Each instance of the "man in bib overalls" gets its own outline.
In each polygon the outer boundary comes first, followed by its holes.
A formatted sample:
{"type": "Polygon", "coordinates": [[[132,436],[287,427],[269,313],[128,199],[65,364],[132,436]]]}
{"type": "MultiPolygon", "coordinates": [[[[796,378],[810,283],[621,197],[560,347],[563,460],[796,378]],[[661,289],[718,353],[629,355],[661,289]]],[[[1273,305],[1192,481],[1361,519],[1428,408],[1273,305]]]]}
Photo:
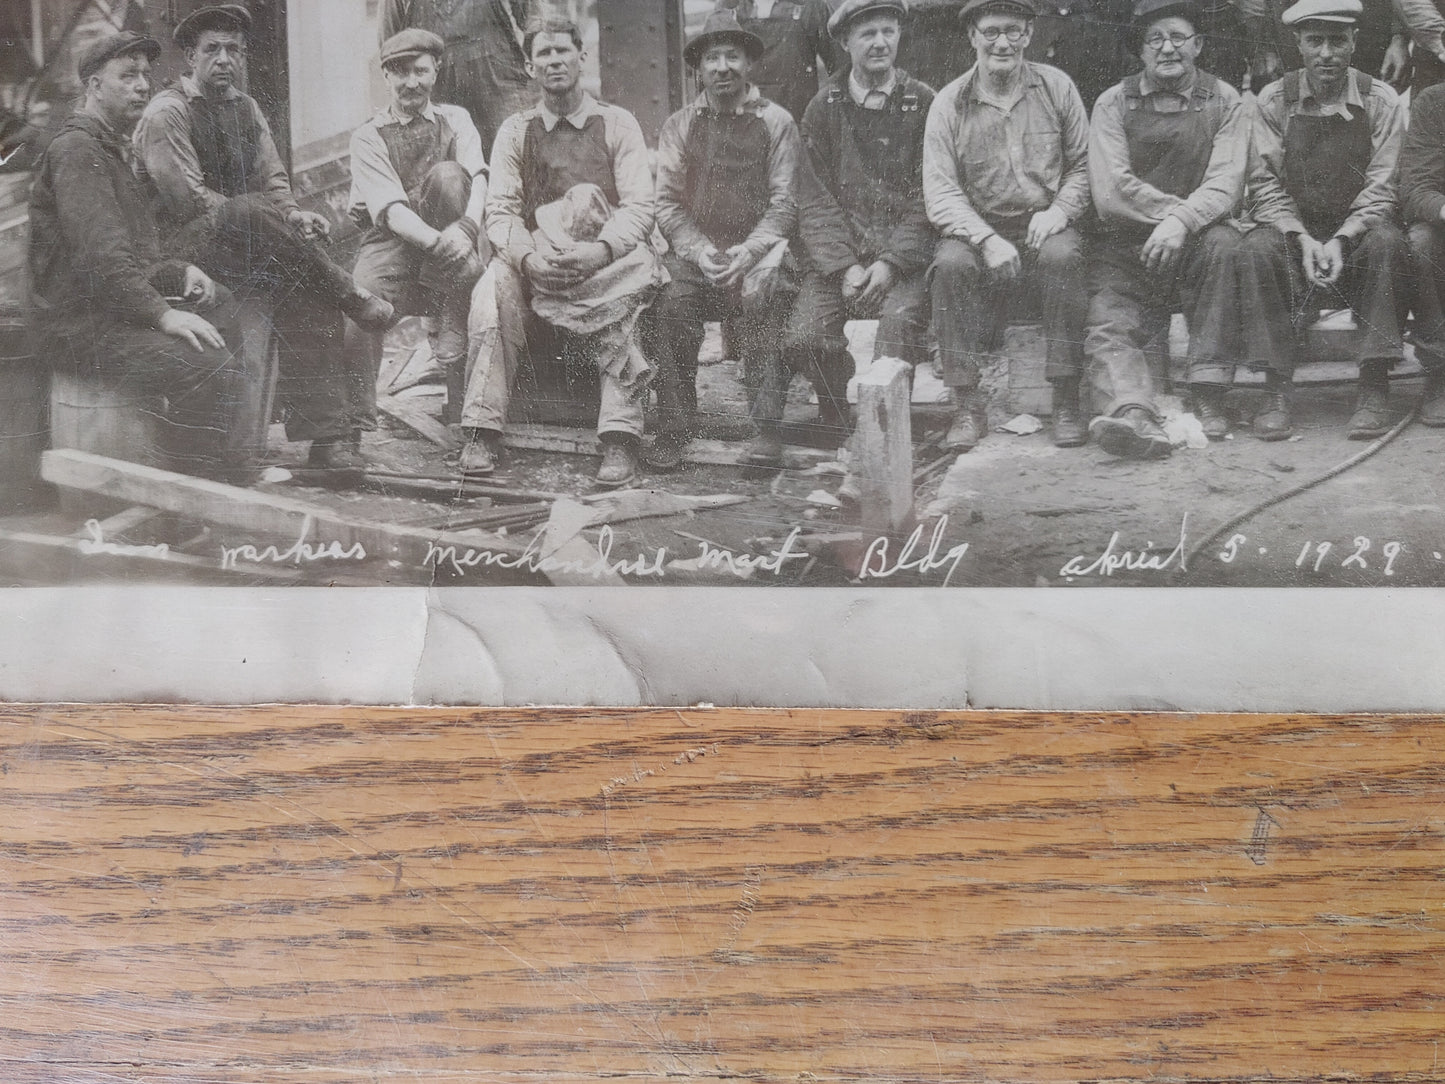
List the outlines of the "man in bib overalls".
{"type": "Polygon", "coordinates": [[[1255,282],[1241,281],[1241,298],[1258,297],[1258,305],[1244,312],[1273,331],[1266,336],[1281,344],[1276,357],[1249,359],[1270,363],[1271,397],[1254,422],[1256,436],[1269,440],[1285,439],[1292,431],[1288,397],[1295,333],[1322,309],[1352,308],[1358,325],[1359,394],[1347,435],[1354,440],[1375,439],[1389,430],[1388,372],[1402,356],[1402,333],[1409,302],[1409,251],[1398,221],[1394,175],[1404,134],[1405,115],[1395,92],[1386,84],[1350,66],[1360,0],[1301,0],[1283,14],[1282,21],[1294,29],[1304,66],[1261,90],[1254,118],[1255,165],[1249,181],[1249,217],[1262,227],[1248,236],[1255,282]]]}
{"type": "MultiPolygon", "coordinates": [[[[480,136],[469,114],[459,106],[432,102],[432,92],[444,46],[442,38],[425,30],[409,29],[392,36],[381,48],[381,64],[391,97],[390,105],[354,132],[350,143],[352,179],[349,214],[365,230],[353,273],[358,284],[391,302],[398,312],[434,315],[439,319],[433,352],[448,377],[448,415],[460,414],[460,382],[464,376],[467,314],[471,290],[484,265],[477,246],[487,192],[486,162],[480,136]]],[[[349,409],[353,430],[376,428],[376,386],[383,348],[382,335],[348,322],[346,339],[349,409]]]]}
{"type": "Polygon", "coordinates": [[[750,413],[760,432],[746,454],[755,465],[776,466],[782,459],[781,423],[788,380],[781,355],[781,339],[795,291],[789,270],[787,246],[798,220],[793,178],[800,151],[799,131],[790,113],[764,97],[750,79],[751,66],[762,54],[762,40],[740,27],[731,10],[724,9],[709,17],[701,33],[686,46],[685,59],[702,76],[703,94],[667,120],[659,137],[657,157],[657,208],[659,225],[671,248],[665,260],[672,281],[664,289],[649,320],[649,352],[658,365],[659,434],[648,459],[656,469],[675,469],[697,423],[696,369],[706,320],[723,320],[742,357],[750,413]]]}
{"type": "Polygon", "coordinates": [[[1102,412],[1090,425],[1090,434],[1101,448],[1112,455],[1145,459],[1168,456],[1172,444],[1161,427],[1145,347],[1176,308],[1184,312],[1190,332],[1190,370],[1221,362],[1233,344],[1235,257],[1241,247],[1238,232],[1225,224],[1241,202],[1249,150],[1249,121],[1238,91],[1195,65],[1202,46],[1194,7],[1179,0],[1141,0],[1135,11],[1134,34],[1144,69],[1101,94],[1093,113],[1089,149],[1089,176],[1099,227],[1092,250],[1095,279],[1084,342],[1102,412]]]}
{"type": "Polygon", "coordinates": [[[925,274],[936,242],[923,202],[922,161],[924,126],[934,91],[895,67],[896,53],[907,12],[906,0],[842,0],[829,25],[852,59],[850,71],[838,74],[808,107],[802,126],[804,150],[799,166],[799,233],[807,270],[786,338],[791,366],[808,374],[817,390],[821,424],[844,436],[850,420],[845,388],[855,369],[844,332],[847,319],[878,319],[873,357],[898,357],[915,365],[926,360],[929,309],[925,274]]]}

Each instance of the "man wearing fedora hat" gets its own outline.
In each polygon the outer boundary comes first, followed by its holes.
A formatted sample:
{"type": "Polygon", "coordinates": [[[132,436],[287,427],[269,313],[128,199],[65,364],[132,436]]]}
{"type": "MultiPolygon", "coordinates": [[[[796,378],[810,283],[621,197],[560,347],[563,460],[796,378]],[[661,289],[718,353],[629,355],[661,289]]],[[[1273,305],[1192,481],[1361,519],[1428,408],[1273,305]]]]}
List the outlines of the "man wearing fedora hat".
{"type": "Polygon", "coordinates": [[[719,0],[718,8],[733,8],[742,28],[757,35],[764,42],[764,51],[754,66],[751,77],[763,96],[784,107],[801,123],[806,108],[819,89],[819,62],[828,74],[838,71],[843,60],[830,31],[830,4],[825,0],[719,0]]]}
{"type": "Polygon", "coordinates": [[[346,415],[341,353],[343,312],[368,328],[385,329],[396,321],[391,304],[356,285],[350,273],[333,262],[320,245],[330,229],[324,216],[300,209],[267,122],[255,100],[238,89],[251,15],[244,6],[229,4],[200,8],[179,23],[173,33],[190,69],[177,84],[156,95],[143,115],[135,136],[141,174],[152,190],[167,243],[243,296],[263,296],[273,303],[281,376],[278,386],[290,439],[311,441],[310,480],[342,486],[359,481],[364,466],[346,415]]]}
{"type": "Polygon", "coordinates": [[[847,382],[855,369],[844,332],[847,319],[879,319],[873,356],[900,357],[914,364],[926,360],[929,312],[925,274],[934,246],[934,234],[924,207],[921,174],[924,123],[934,92],[896,67],[897,49],[907,11],[906,0],[844,0],[830,18],[829,29],[850,57],[851,68],[834,76],[807,108],[801,130],[804,151],[799,160],[799,234],[806,272],[784,341],[790,365],[809,375],[817,391],[821,423],[842,435],[848,428],[847,382]]]}
{"type": "Polygon", "coordinates": [[[748,451],[751,462],[775,466],[782,458],[781,424],[787,381],[779,342],[795,288],[789,278],[787,243],[798,221],[793,179],[800,149],[797,126],[788,111],[763,97],[750,80],[751,67],[764,51],[761,39],[741,27],[730,8],[713,13],[684,51],[686,62],[699,73],[704,91],[694,102],[670,116],[660,133],[657,157],[658,222],[671,248],[666,265],[672,281],[662,292],[648,322],[649,353],[658,366],[659,433],[648,460],[658,469],[675,469],[697,422],[696,368],[705,320],[723,320],[743,359],[750,412],[760,432],[748,451]]]}
{"type": "Polygon", "coordinates": [[[1084,343],[1102,413],[1089,424],[1093,440],[1110,455],[1147,459],[1168,456],[1173,446],[1161,427],[1145,346],[1168,322],[1171,310],[1181,308],[1188,322],[1190,372],[1232,364],[1239,350],[1235,293],[1240,235],[1226,224],[1240,206],[1249,151],[1249,119],[1238,91],[1195,65],[1202,48],[1196,9],[1182,0],[1139,0],[1130,33],[1144,68],[1103,93],[1094,108],[1089,145],[1089,179],[1100,228],[1091,248],[1094,280],[1084,343]]]}
{"type": "MultiPolygon", "coordinates": [[[[408,28],[389,38],[381,47],[381,64],[391,98],[389,105],[353,133],[350,146],[352,181],[349,209],[352,218],[365,230],[353,272],[357,285],[387,300],[400,312],[436,316],[434,356],[448,378],[448,416],[459,417],[466,362],[466,325],[471,289],[485,266],[478,246],[487,191],[487,165],[479,132],[465,108],[431,100],[444,41],[429,31],[408,28]]],[[[348,320],[345,351],[351,427],[368,430],[376,428],[376,386],[382,354],[382,335],[348,320]]]]}
{"type": "Polygon", "coordinates": [[[248,465],[231,453],[230,432],[239,407],[243,372],[235,352],[239,341],[227,317],[229,295],[197,267],[166,257],[147,196],[131,170],[129,138],[150,94],[150,64],[161,54],[158,42],[127,30],[98,39],[82,51],[77,68],[85,99],[47,148],[36,169],[30,203],[29,266],[37,330],[54,365],[103,376],[127,392],[164,397],[167,404],[164,433],[169,461],[181,470],[233,482],[250,481],[248,465]]]}
{"type": "Polygon", "coordinates": [[[940,92],[929,112],[923,152],[923,189],[929,217],[942,235],[930,272],[933,317],[947,384],[953,389],[958,408],[945,440],[950,449],[967,452],[982,439],[988,427],[979,381],[979,358],[996,349],[1007,315],[1010,294],[1024,287],[1039,295],[1048,349],[1046,374],[1053,386],[1053,439],[1062,447],[1085,443],[1078,401],[1086,302],[1082,242],[1075,224],[1087,210],[1087,116],[1075,86],[1063,71],[1023,59],[1035,16],[1031,0],[969,0],[963,10],[977,58],[975,66],[940,92]]]}
{"type": "MultiPolygon", "coordinates": [[[[1254,116],[1255,167],[1249,180],[1249,219],[1261,227],[1246,237],[1255,273],[1240,293],[1259,300],[1245,309],[1263,346],[1246,360],[1267,370],[1271,394],[1264,410],[1254,418],[1255,435],[1267,440],[1285,439],[1292,431],[1288,397],[1298,332],[1322,309],[1352,308],[1357,319],[1358,397],[1346,434],[1354,440],[1374,439],[1389,431],[1388,372],[1402,358],[1404,322],[1410,302],[1409,251],[1399,221],[1394,178],[1406,122],[1398,96],[1387,84],[1351,66],[1360,0],[1299,0],[1281,18],[1294,31],[1304,66],[1260,90],[1254,116]]],[[[1221,392],[1232,373],[1206,374],[1221,392]]]]}

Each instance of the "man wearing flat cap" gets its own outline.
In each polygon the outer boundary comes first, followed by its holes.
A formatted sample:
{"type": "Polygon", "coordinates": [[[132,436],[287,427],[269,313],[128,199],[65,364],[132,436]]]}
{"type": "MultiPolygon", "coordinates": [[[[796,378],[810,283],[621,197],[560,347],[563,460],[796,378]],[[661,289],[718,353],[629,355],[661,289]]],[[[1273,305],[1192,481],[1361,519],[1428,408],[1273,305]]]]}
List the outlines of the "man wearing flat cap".
{"type": "Polygon", "coordinates": [[[804,152],[799,161],[799,234],[806,273],[784,341],[790,367],[806,373],[816,388],[822,424],[841,437],[848,428],[847,384],[855,369],[844,332],[847,319],[878,319],[874,357],[899,357],[915,365],[926,360],[929,313],[925,274],[934,248],[934,234],[924,207],[921,173],[924,125],[934,91],[896,67],[896,55],[907,11],[906,0],[843,0],[830,19],[829,28],[852,62],[808,106],[801,129],[804,152]]]}
{"type": "Polygon", "coordinates": [[[243,370],[235,353],[239,340],[228,319],[229,295],[197,267],[166,257],[146,194],[131,170],[129,137],[150,95],[150,65],[161,53],[156,41],[127,30],[94,41],[79,57],[78,72],[84,93],[83,104],[69,117],[40,160],[31,191],[29,261],[36,326],[46,356],[55,366],[102,377],[127,394],[166,399],[164,450],[168,462],[179,470],[233,482],[249,482],[248,464],[231,451],[231,431],[239,408],[243,370]]]}
{"type": "Polygon", "coordinates": [[[1075,224],[1088,208],[1086,113],[1072,81],[1058,69],[1024,60],[1035,13],[1030,0],[969,0],[962,11],[977,58],[976,65],[941,91],[929,111],[923,153],[923,189],[929,218],[942,235],[930,272],[932,311],[946,381],[958,405],[944,444],[965,453],[983,439],[988,427],[979,381],[980,357],[997,349],[1012,294],[1023,287],[1039,294],[1048,349],[1047,374],[1053,386],[1053,438],[1062,447],[1085,442],[1078,400],[1086,300],[1082,243],[1075,224]]]}
{"type": "MultiPolygon", "coordinates": [[[[1409,254],[1397,213],[1395,177],[1406,119],[1396,93],[1387,84],[1351,67],[1359,0],[1302,0],[1283,13],[1282,20],[1294,30],[1304,67],[1263,88],[1256,102],[1254,122],[1255,159],[1249,182],[1249,219],[1261,227],[1245,239],[1255,257],[1251,280],[1241,284],[1241,294],[1258,299],[1245,316],[1260,328],[1257,339],[1272,351],[1256,350],[1245,360],[1268,371],[1271,395],[1264,411],[1254,419],[1255,434],[1265,440],[1285,439],[1292,431],[1289,397],[1297,333],[1323,309],[1352,308],[1357,320],[1358,395],[1346,435],[1353,440],[1375,439],[1389,430],[1388,372],[1402,356],[1404,322],[1409,305],[1409,254]]],[[[1229,374],[1214,377],[1224,387],[1229,374]]]]}
{"type": "Polygon", "coordinates": [[[526,360],[538,366],[563,359],[564,393],[582,398],[598,391],[597,429],[603,453],[596,477],[599,486],[618,487],[634,479],[644,423],[644,404],[651,372],[636,336],[639,314],[652,301],[663,273],[655,239],[654,190],[645,141],[637,119],[625,109],[597,101],[580,86],[585,53],[577,24],[558,19],[531,25],[523,38],[530,68],[541,88],[541,102],[505,120],[493,148],[486,228],[494,255],[471,295],[468,323],[468,380],[461,420],[466,440],[459,463],[465,476],[485,476],[497,469],[513,384],[526,360]]]}
{"type": "Polygon", "coordinates": [[[356,286],[349,272],[332,262],[320,245],[330,229],[325,217],[299,208],[267,122],[255,100],[238,89],[251,19],[245,8],[234,4],[200,8],[178,24],[174,33],[190,69],[176,85],[156,95],[142,116],[135,138],[141,174],[151,188],[166,242],[243,296],[263,296],[273,303],[281,376],[278,386],[290,439],[312,442],[308,467],[317,483],[342,485],[357,482],[364,467],[346,416],[341,357],[343,312],[368,328],[383,329],[396,322],[391,304],[356,286]]]}
{"type": "MultiPolygon", "coordinates": [[[[352,180],[349,213],[365,232],[352,274],[358,286],[390,302],[398,312],[436,317],[434,356],[448,378],[447,417],[459,417],[466,364],[466,324],[471,291],[485,264],[478,248],[487,191],[487,166],[480,136],[469,114],[459,106],[433,102],[432,93],[444,45],[440,37],[425,30],[409,29],[390,37],[381,49],[381,63],[391,103],[352,134],[350,148],[352,180]]],[[[350,422],[353,429],[370,430],[376,427],[376,388],[383,348],[382,334],[348,321],[345,356],[350,422]]]]}
{"type": "Polygon", "coordinates": [[[704,91],[695,101],[669,118],[660,133],[657,158],[657,220],[671,248],[666,260],[670,278],[648,321],[650,353],[658,366],[659,434],[648,459],[657,469],[675,469],[697,423],[696,369],[705,320],[721,320],[742,356],[750,411],[759,433],[746,453],[751,463],[776,466],[782,458],[781,423],[788,380],[779,344],[794,292],[787,246],[798,220],[793,181],[801,145],[796,124],[788,111],[763,97],[750,80],[751,65],[762,55],[763,41],[740,27],[731,9],[714,12],[684,51],[687,63],[699,73],[704,91]]]}
{"type": "Polygon", "coordinates": [[[1167,456],[1173,447],[1161,427],[1145,346],[1168,324],[1170,311],[1182,311],[1188,321],[1190,374],[1229,364],[1238,356],[1235,291],[1240,235],[1226,224],[1240,205],[1249,151],[1249,119],[1237,90],[1195,66],[1202,47],[1195,8],[1178,0],[1140,0],[1131,33],[1144,67],[1101,95],[1093,113],[1089,149],[1089,177],[1100,228],[1090,248],[1094,279],[1084,344],[1102,413],[1090,423],[1090,434],[1101,448],[1112,455],[1146,459],[1167,456]]]}

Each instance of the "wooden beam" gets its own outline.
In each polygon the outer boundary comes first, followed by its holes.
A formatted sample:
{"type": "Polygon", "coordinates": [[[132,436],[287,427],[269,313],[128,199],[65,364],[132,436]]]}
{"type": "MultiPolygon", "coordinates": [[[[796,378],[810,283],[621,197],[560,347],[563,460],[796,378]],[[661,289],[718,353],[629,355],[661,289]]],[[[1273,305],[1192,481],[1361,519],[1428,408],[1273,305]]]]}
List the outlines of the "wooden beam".
{"type": "MultiPolygon", "coordinates": [[[[601,455],[600,446],[595,431],[524,423],[508,426],[504,439],[506,446],[519,449],[549,451],[592,456],[601,455]]],[[[743,445],[725,441],[696,439],[688,443],[684,462],[698,465],[745,466],[743,445]]],[[[837,452],[791,445],[785,447],[783,464],[786,469],[804,469],[836,458],[837,452]]]]}
{"type": "Polygon", "coordinates": [[[442,423],[415,406],[389,395],[379,394],[377,398],[377,407],[382,412],[406,425],[437,446],[450,451],[459,447],[460,443],[442,423]]]}
{"type": "Polygon", "coordinates": [[[432,566],[515,582],[536,582],[541,576],[557,584],[596,586],[611,579],[572,568],[540,569],[526,557],[525,547],[512,539],[481,531],[449,532],[367,520],[338,512],[321,505],[264,491],[243,488],[71,450],[51,450],[42,456],[42,477],[56,486],[157,507],[190,518],[282,540],[282,547],[299,540],[324,547],[333,543],[344,552],[360,545],[368,558],[392,559],[419,573],[432,566]]]}
{"type": "Polygon", "coordinates": [[[912,443],[910,405],[910,365],[899,359],[884,358],[876,360],[856,381],[859,399],[857,424],[853,440],[853,470],[859,486],[862,521],[865,530],[898,531],[911,518],[913,510],[912,443]]]}

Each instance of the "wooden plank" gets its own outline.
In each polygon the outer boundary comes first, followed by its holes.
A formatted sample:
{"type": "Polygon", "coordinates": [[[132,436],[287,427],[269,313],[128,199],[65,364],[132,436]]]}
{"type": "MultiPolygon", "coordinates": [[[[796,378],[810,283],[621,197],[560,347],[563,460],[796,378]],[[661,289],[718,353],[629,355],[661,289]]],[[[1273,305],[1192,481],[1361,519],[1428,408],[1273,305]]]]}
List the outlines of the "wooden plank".
{"type": "MultiPolygon", "coordinates": [[[[504,439],[506,446],[519,449],[549,451],[598,457],[602,452],[595,431],[573,428],[525,423],[509,424],[504,439]]],[[[739,444],[716,440],[697,439],[689,442],[684,462],[693,464],[735,466],[744,465],[744,448],[739,444]]],[[[804,469],[836,458],[836,452],[790,445],[785,447],[783,465],[789,469],[804,469]]]]}
{"type": "Polygon", "coordinates": [[[452,450],[459,447],[459,442],[445,425],[416,407],[388,395],[378,394],[377,405],[379,410],[406,425],[425,438],[443,449],[452,450]]]}
{"type": "MultiPolygon", "coordinates": [[[[447,532],[365,520],[343,514],[314,503],[259,490],[243,488],[71,450],[51,450],[42,455],[42,478],[58,486],[157,507],[193,519],[292,542],[301,539],[317,546],[335,545],[346,552],[360,545],[368,558],[394,559],[413,569],[425,569],[433,547],[461,552],[478,551],[520,557],[524,548],[506,538],[482,532],[447,532]]],[[[528,578],[529,569],[518,569],[516,578],[528,578]]],[[[496,565],[478,565],[475,569],[482,574],[496,565]]]]}
{"type": "Polygon", "coordinates": [[[234,1084],[404,1080],[517,1082],[618,1080],[1191,1082],[1438,1081],[1445,924],[1438,873],[1445,864],[1445,721],[1441,718],[846,712],[106,708],[0,708],[0,967],[6,977],[5,1080],[234,1084]]]}
{"type": "Polygon", "coordinates": [[[854,475],[859,489],[862,524],[865,530],[898,531],[911,518],[913,510],[912,443],[910,404],[910,366],[900,359],[880,358],[857,379],[859,403],[854,437],[852,442],[854,475]]]}

